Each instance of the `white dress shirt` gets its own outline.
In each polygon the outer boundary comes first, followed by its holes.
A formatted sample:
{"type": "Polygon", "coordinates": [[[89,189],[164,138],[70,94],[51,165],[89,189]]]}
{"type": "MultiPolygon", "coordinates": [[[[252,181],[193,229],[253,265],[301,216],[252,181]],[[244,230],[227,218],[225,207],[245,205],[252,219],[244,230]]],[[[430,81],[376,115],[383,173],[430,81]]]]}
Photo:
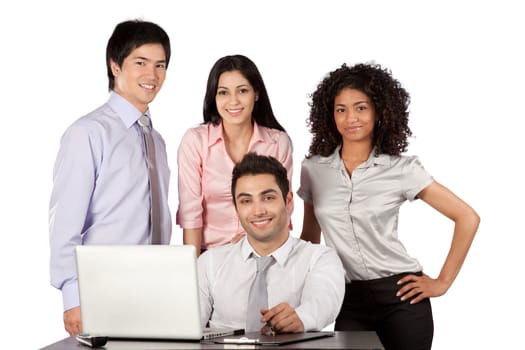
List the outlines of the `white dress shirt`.
{"type": "MultiPolygon", "coordinates": [[[[287,302],[293,307],[303,323],[305,331],[321,330],[333,322],[338,314],[344,297],[345,283],[343,266],[335,251],[327,246],[314,244],[289,236],[288,240],[278,249],[271,254],[277,261],[268,268],[267,274],[268,296],[268,306],[271,308],[282,302],[287,302]]],[[[222,327],[245,328],[246,324],[247,304],[250,287],[255,277],[256,269],[256,261],[249,256],[254,251],[247,239],[243,238],[238,243],[212,248],[199,257],[198,264],[202,327],[209,321],[209,327],[222,327]]]]}

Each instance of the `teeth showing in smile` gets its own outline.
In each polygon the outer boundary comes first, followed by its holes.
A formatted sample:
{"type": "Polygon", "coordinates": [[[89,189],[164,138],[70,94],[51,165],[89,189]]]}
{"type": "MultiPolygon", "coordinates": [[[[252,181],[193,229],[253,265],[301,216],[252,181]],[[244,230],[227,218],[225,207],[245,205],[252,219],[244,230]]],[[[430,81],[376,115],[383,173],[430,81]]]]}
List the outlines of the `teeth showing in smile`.
{"type": "Polygon", "coordinates": [[[154,89],[155,87],[155,85],[151,84],[141,84],[142,87],[149,89],[154,89]]]}
{"type": "Polygon", "coordinates": [[[252,220],[252,224],[257,226],[264,225],[270,222],[270,219],[263,219],[265,220],[253,221],[252,220]]]}
{"type": "Polygon", "coordinates": [[[229,109],[228,112],[233,113],[237,113],[241,112],[241,109],[229,109]]]}

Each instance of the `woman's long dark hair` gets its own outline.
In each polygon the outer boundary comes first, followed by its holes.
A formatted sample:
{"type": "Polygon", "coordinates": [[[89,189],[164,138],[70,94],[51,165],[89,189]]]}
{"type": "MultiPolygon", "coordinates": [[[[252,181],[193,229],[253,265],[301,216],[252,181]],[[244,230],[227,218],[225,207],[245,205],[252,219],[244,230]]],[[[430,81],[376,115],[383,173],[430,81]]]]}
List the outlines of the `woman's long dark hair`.
{"type": "Polygon", "coordinates": [[[277,120],[274,115],[270,102],[262,77],[254,63],[248,58],[242,55],[231,55],[220,58],[213,66],[209,74],[203,106],[203,115],[204,123],[210,122],[217,126],[222,120],[217,110],[216,103],[216,97],[219,79],[222,73],[233,71],[239,71],[250,83],[258,95],[258,99],[255,103],[254,108],[252,113],[252,117],[259,125],[283,131],[286,131],[277,120]]]}

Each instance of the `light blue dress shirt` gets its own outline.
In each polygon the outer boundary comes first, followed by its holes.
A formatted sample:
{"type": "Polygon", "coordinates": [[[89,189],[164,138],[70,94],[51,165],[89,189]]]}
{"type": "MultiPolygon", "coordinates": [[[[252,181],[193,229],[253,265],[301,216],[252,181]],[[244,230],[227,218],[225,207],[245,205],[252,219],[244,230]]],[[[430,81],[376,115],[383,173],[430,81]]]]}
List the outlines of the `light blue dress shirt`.
{"type": "MultiPolygon", "coordinates": [[[[149,244],[151,239],[149,222],[150,204],[147,159],[143,142],[142,130],[136,122],[142,113],[126,100],[115,92],[111,92],[107,103],[73,123],[63,134],[54,169],[54,182],[50,203],[49,217],[50,241],[50,264],[51,284],[62,291],[64,308],[66,310],[79,305],[79,299],[74,248],[78,245],[90,244],[149,244]]],[[[157,131],[153,130],[161,195],[161,212],[162,244],[169,244],[171,237],[171,217],[168,205],[168,193],[170,174],[164,140],[157,131]]]]}
{"type": "Polygon", "coordinates": [[[374,155],[374,149],[370,154],[368,160],[354,169],[350,177],[340,156],[340,145],[329,157],[313,156],[302,161],[300,188],[297,193],[307,203],[311,204],[327,245],[336,248],[345,268],[347,280],[367,280],[381,278],[404,272],[417,272],[422,270],[420,263],[408,254],[398,236],[399,209],[403,203],[417,199],[417,194],[435,180],[424,168],[416,156],[404,156],[374,155]]]}

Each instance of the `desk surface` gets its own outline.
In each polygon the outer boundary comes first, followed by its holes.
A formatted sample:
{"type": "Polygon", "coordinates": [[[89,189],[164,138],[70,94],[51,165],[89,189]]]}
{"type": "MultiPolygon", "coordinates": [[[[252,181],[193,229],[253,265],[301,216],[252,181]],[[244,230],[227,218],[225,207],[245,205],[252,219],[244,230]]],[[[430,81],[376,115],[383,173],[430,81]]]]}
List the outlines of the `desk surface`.
{"type": "MultiPolygon", "coordinates": [[[[213,344],[195,342],[175,341],[168,342],[162,341],[135,341],[109,340],[104,348],[110,350],[120,349],[135,350],[144,350],[153,349],[157,350],[168,349],[275,349],[350,349],[373,350],[382,350],[383,348],[375,332],[366,332],[362,331],[350,332],[343,332],[337,331],[333,337],[322,338],[294,343],[276,347],[276,346],[235,345],[213,344]]],[[[89,349],[91,348],[79,344],[74,337],[69,337],[41,349],[42,350],[70,350],[89,349]]]]}

